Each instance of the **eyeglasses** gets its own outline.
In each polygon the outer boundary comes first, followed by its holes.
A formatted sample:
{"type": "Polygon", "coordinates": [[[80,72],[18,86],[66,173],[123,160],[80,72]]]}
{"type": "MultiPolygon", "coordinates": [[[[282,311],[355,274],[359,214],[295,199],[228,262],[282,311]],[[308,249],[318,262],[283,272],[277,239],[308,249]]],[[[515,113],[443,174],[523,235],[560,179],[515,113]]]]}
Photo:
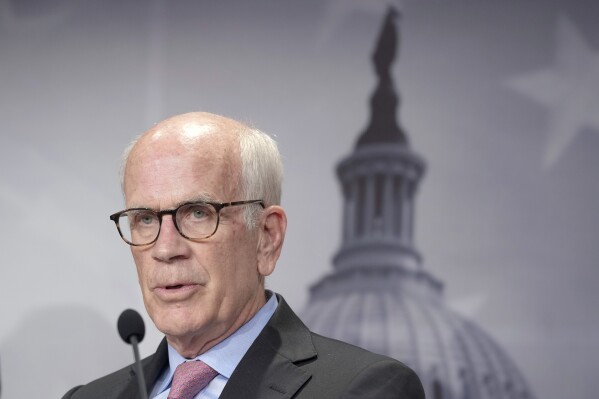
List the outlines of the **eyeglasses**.
{"type": "Polygon", "coordinates": [[[173,209],[158,211],[147,208],[131,208],[110,215],[110,219],[114,221],[121,237],[128,244],[134,246],[140,246],[152,244],[157,240],[160,232],[163,216],[168,215],[172,216],[175,227],[181,236],[192,241],[198,241],[209,238],[216,233],[220,219],[220,212],[223,208],[251,204],[258,204],[264,209],[264,204],[262,200],[250,200],[246,201],[237,201],[225,203],[201,201],[185,203],[173,209]]]}

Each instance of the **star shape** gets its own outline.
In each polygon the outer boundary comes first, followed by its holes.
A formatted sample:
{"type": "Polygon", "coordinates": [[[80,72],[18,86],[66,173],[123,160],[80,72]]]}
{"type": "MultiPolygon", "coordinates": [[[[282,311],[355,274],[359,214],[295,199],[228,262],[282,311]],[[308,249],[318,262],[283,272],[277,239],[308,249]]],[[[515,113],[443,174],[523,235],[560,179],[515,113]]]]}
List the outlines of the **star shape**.
{"type": "Polygon", "coordinates": [[[548,137],[543,157],[543,167],[548,168],[554,165],[581,130],[585,128],[590,128],[599,133],[599,53],[593,50],[585,41],[573,23],[564,17],[558,19],[556,51],[556,60],[553,66],[511,79],[507,82],[508,86],[534,101],[545,106],[550,109],[548,128],[548,137]]]}

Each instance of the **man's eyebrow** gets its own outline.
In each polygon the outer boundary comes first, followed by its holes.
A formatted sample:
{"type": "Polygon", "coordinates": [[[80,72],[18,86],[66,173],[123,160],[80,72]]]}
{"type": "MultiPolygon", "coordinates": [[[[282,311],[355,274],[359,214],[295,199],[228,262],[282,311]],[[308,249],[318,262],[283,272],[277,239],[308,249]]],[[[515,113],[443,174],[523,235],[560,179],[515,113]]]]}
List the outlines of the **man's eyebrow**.
{"type": "Polygon", "coordinates": [[[133,205],[128,207],[127,209],[137,209],[135,208],[144,209],[150,209],[156,211],[168,209],[174,209],[184,204],[198,202],[219,202],[216,197],[208,193],[204,192],[190,198],[185,199],[178,202],[174,204],[168,208],[158,209],[150,207],[143,205],[133,205]]]}
{"type": "Polygon", "coordinates": [[[200,202],[214,202],[217,200],[214,196],[207,193],[201,193],[197,195],[179,202],[174,205],[175,208],[182,205],[187,203],[200,202]]]}

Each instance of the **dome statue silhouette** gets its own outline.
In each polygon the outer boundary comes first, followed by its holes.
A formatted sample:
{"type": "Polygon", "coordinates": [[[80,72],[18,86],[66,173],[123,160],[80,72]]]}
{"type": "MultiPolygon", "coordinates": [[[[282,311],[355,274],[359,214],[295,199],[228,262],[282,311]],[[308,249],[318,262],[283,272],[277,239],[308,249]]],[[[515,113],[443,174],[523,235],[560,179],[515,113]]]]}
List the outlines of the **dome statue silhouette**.
{"type": "Polygon", "coordinates": [[[530,399],[535,397],[523,376],[509,356],[491,337],[475,324],[448,308],[444,302],[442,282],[423,269],[421,257],[413,242],[415,194],[425,171],[425,161],[409,147],[408,138],[396,120],[396,110],[399,100],[394,88],[390,68],[397,48],[396,10],[390,9],[385,19],[373,57],[379,82],[371,99],[371,119],[366,129],[359,137],[354,152],[340,162],[337,168],[344,199],[342,244],[333,261],[334,270],[311,287],[307,306],[301,315],[307,325],[317,333],[336,338],[400,360],[414,369],[421,378],[428,399],[530,399]]]}

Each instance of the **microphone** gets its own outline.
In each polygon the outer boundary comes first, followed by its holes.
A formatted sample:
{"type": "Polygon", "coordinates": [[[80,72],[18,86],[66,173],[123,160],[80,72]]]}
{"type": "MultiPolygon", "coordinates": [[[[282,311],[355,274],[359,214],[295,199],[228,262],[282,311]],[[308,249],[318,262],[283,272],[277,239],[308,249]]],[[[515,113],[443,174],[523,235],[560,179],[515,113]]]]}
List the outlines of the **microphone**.
{"type": "Polygon", "coordinates": [[[137,377],[141,399],[148,399],[145,381],[139,354],[138,343],[143,340],[145,333],[145,326],[142,318],[139,313],[132,309],[127,309],[122,312],[118,319],[117,326],[120,337],[127,343],[132,345],[134,354],[135,361],[134,365],[137,377]]]}

